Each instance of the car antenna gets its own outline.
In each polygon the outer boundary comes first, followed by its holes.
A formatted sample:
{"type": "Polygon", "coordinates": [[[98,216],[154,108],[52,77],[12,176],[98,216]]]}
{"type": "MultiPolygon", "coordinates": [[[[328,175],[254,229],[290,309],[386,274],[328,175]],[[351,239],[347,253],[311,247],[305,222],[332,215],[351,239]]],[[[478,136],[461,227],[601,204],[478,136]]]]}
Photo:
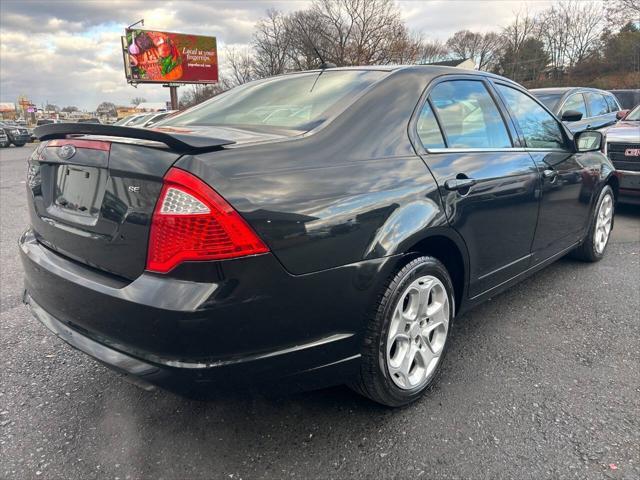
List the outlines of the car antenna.
{"type": "Polygon", "coordinates": [[[296,20],[307,39],[307,40],[312,47],[314,51],[321,63],[320,62],[319,70],[324,70],[330,68],[335,68],[338,66],[331,62],[325,62],[325,61],[317,48],[311,39],[303,25],[299,17],[296,20]]]}

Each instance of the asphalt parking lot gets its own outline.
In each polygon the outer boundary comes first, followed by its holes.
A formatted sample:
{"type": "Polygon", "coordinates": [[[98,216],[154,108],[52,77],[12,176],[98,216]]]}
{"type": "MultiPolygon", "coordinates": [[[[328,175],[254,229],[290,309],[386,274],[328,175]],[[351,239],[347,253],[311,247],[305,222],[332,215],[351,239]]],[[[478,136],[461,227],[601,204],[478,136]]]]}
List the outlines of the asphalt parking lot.
{"type": "Polygon", "coordinates": [[[508,478],[531,479],[640,478],[640,208],[620,207],[606,259],[595,265],[564,259],[457,320],[452,344],[440,383],[418,403],[397,411],[377,406],[342,387],[286,396],[237,394],[208,402],[193,402],[162,391],[144,392],[58,340],[32,318],[21,304],[22,276],[16,242],[27,221],[24,178],[26,172],[25,159],[32,147],[0,149],[0,290],[0,479],[175,479],[220,478],[232,479],[277,478],[508,478]]]}

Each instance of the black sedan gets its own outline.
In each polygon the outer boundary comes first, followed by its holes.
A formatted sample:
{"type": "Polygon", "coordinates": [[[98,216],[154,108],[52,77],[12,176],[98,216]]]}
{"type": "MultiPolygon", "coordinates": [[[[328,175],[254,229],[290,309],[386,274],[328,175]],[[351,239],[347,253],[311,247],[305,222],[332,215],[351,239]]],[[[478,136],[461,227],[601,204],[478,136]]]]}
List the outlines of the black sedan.
{"type": "Polygon", "coordinates": [[[315,388],[344,382],[377,402],[395,407],[415,401],[436,378],[444,359],[454,318],[568,253],[589,262],[604,256],[612,224],[618,185],[611,162],[601,152],[602,134],[589,130],[574,136],[537,100],[517,84],[492,74],[429,66],[330,69],[295,73],[246,84],[172,117],[151,130],[91,124],[59,124],[40,127],[36,132],[42,142],[29,161],[27,188],[31,224],[19,241],[25,273],[25,300],[35,317],[67,342],[144,385],[155,384],[191,395],[230,386],[276,385],[280,388],[315,388]]]}

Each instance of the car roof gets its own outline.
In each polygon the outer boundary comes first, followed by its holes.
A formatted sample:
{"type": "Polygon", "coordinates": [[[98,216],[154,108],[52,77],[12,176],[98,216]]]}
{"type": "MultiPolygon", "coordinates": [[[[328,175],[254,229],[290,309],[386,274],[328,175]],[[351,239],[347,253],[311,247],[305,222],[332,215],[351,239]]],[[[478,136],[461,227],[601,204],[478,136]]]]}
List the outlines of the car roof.
{"type": "Polygon", "coordinates": [[[533,93],[560,94],[564,94],[570,92],[586,91],[590,91],[602,93],[611,93],[604,90],[599,89],[590,87],[549,87],[545,88],[529,89],[533,93]]]}
{"type": "Polygon", "coordinates": [[[455,67],[424,64],[403,64],[401,65],[382,65],[360,66],[337,67],[299,71],[288,72],[284,75],[290,75],[304,73],[328,71],[380,71],[384,72],[407,71],[419,72],[421,74],[430,76],[434,78],[443,75],[471,75],[487,77],[507,82],[522,88],[519,84],[505,77],[488,72],[479,70],[472,70],[455,67]]]}

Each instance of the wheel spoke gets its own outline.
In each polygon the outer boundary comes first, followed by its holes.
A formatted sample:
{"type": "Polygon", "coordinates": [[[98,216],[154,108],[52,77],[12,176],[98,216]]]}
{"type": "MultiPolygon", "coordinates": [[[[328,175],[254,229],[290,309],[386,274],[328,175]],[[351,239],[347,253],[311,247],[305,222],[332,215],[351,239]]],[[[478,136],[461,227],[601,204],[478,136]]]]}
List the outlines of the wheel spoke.
{"type": "Polygon", "coordinates": [[[439,354],[443,344],[440,340],[439,335],[446,335],[447,331],[447,324],[443,321],[434,321],[428,323],[421,333],[422,340],[426,347],[434,354],[439,354]]]}
{"type": "Polygon", "coordinates": [[[424,347],[417,350],[417,355],[420,359],[422,366],[428,374],[430,369],[429,368],[434,359],[438,358],[439,354],[434,352],[429,348],[424,347]]]}

